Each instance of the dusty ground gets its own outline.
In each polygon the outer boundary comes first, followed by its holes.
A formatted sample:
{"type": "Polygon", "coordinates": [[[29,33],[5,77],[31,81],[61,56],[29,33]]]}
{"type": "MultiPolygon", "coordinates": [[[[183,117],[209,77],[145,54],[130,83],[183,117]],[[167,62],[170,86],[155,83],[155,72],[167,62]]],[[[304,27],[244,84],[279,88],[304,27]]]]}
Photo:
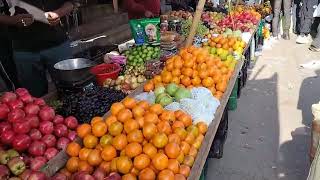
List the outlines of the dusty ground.
{"type": "Polygon", "coordinates": [[[309,52],[307,45],[297,45],[294,40],[288,41],[281,40],[273,45],[272,49],[266,49],[256,63],[251,72],[247,85],[242,91],[242,95],[238,102],[238,110],[229,113],[229,132],[227,141],[224,150],[224,155],[222,159],[208,159],[209,165],[207,179],[214,180],[274,180],[278,179],[289,180],[305,180],[308,174],[309,164],[308,154],[310,143],[310,125],[312,118],[310,105],[320,100],[320,69],[301,69],[298,65],[314,60],[320,60],[320,53],[309,52]]]}

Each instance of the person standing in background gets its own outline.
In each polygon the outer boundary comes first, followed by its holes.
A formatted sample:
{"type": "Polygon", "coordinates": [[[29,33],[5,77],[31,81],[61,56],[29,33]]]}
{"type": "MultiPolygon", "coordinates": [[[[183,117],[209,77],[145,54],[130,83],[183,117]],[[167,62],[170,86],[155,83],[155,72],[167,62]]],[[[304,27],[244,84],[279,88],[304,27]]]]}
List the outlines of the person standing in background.
{"type": "Polygon", "coordinates": [[[310,34],[311,30],[311,28],[314,18],[313,19],[313,14],[318,4],[318,0],[302,0],[302,4],[299,16],[300,18],[300,35],[297,37],[296,42],[298,44],[306,44],[311,42],[312,40],[312,38],[310,34]]]}
{"type": "Polygon", "coordinates": [[[160,0],[126,0],[126,5],[129,19],[134,19],[149,18],[156,17],[160,16],[160,0]]]}
{"type": "MultiPolygon", "coordinates": [[[[20,87],[18,82],[16,68],[12,55],[12,43],[10,37],[9,38],[8,26],[0,23],[0,60],[1,64],[0,69],[0,75],[3,80],[5,83],[5,89],[14,90],[14,88],[20,87]]],[[[9,6],[6,0],[0,0],[0,16],[3,15],[9,15],[9,6]]]]}
{"type": "Polygon", "coordinates": [[[45,95],[48,91],[48,82],[46,76],[46,70],[52,72],[54,64],[64,59],[72,57],[70,45],[67,35],[62,26],[61,19],[73,10],[73,4],[67,0],[25,0],[23,1],[44,11],[48,21],[48,24],[37,21],[34,20],[32,15],[27,12],[23,7],[15,7],[15,15],[11,16],[5,15],[0,15],[0,24],[4,24],[10,26],[10,34],[12,38],[13,48],[13,55],[17,68],[19,81],[22,87],[27,88],[33,96],[38,97],[45,95]]]}
{"type": "Polygon", "coordinates": [[[275,0],[274,3],[274,16],[272,22],[272,29],[273,37],[278,38],[279,31],[279,27],[278,27],[280,23],[281,8],[283,4],[284,19],[285,19],[283,27],[283,39],[288,40],[290,39],[289,30],[290,30],[291,20],[291,8],[292,0],[275,0]]]}

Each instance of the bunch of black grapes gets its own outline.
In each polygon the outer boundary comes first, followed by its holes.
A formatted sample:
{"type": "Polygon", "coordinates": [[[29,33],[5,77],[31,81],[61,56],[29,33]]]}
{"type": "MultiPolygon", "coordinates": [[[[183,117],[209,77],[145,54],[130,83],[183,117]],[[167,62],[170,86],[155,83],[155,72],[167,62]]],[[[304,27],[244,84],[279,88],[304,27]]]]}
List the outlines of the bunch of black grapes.
{"type": "Polygon", "coordinates": [[[83,92],[69,95],[63,97],[62,100],[63,105],[60,109],[60,113],[65,116],[73,115],[78,119],[79,123],[90,123],[91,119],[96,116],[103,116],[110,108],[113,103],[118,102],[125,98],[126,94],[121,91],[116,90],[102,87],[94,86],[93,88],[87,89],[83,92]]]}

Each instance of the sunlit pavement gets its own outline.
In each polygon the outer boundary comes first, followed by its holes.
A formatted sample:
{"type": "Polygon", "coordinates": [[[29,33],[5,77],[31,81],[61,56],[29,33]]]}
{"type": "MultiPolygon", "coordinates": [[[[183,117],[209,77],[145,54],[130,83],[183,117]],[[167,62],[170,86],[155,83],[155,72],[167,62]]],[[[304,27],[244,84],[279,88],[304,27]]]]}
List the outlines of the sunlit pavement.
{"type": "Polygon", "coordinates": [[[209,166],[206,179],[215,180],[274,180],[278,179],[291,180],[305,180],[307,176],[309,168],[310,125],[312,120],[311,105],[320,100],[320,69],[301,69],[299,65],[314,60],[320,60],[320,53],[312,52],[308,50],[308,45],[296,45],[294,36],[291,41],[287,41],[281,40],[273,44],[271,49],[264,49],[262,55],[257,61],[255,65],[250,71],[250,76],[246,86],[242,91],[241,97],[238,101],[238,109],[229,113],[229,128],[228,137],[224,150],[224,154],[222,159],[208,159],[209,166]]]}

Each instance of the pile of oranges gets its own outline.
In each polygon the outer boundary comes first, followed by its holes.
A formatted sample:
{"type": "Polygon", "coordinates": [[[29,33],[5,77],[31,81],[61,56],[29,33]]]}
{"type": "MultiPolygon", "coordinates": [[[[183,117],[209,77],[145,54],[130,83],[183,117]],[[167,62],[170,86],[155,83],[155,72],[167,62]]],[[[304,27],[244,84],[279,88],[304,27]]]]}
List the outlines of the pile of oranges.
{"type": "Polygon", "coordinates": [[[80,171],[84,171],[91,173],[97,168],[101,168],[108,174],[111,172],[116,172],[122,175],[122,179],[126,180],[137,179],[143,180],[146,179],[157,179],[161,180],[168,179],[172,180],[176,179],[180,180],[187,179],[208,127],[205,123],[201,122],[194,125],[190,116],[182,111],[167,111],[159,104],[150,105],[147,101],[137,101],[133,98],[127,97],[122,102],[114,103],[111,107],[110,114],[105,120],[101,117],[97,117],[93,118],[90,124],[82,124],[77,129],[77,133],[83,142],[83,147],[79,144],[75,142],[70,143],[65,150],[70,157],[65,168],[68,172],[73,173],[80,171]]]}
{"type": "Polygon", "coordinates": [[[228,66],[223,63],[220,58],[214,55],[210,54],[208,49],[204,48],[197,48],[192,46],[181,50],[178,55],[176,55],[167,60],[164,68],[160,75],[156,75],[153,79],[147,82],[144,86],[144,91],[148,92],[153,90],[159,86],[163,86],[170,83],[174,83],[183,86],[187,88],[198,87],[205,87],[209,89],[216,98],[221,99],[221,98],[227,87],[228,82],[233,72],[233,69],[228,68],[228,66]]]}

